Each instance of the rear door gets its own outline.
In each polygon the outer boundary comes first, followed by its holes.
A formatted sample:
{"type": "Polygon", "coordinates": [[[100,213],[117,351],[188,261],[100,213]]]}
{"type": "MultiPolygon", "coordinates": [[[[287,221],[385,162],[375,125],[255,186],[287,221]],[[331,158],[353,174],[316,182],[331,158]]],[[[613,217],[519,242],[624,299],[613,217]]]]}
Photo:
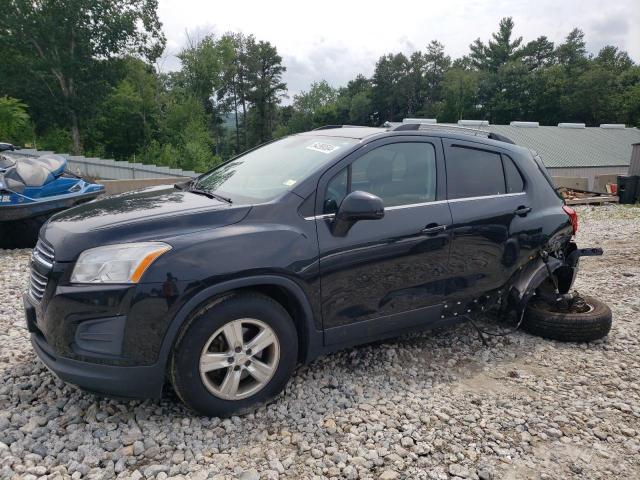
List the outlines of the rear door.
{"type": "Polygon", "coordinates": [[[413,137],[395,137],[375,142],[352,154],[325,174],[320,181],[317,196],[317,230],[320,252],[323,322],[327,344],[356,342],[430,322],[439,319],[444,297],[449,251],[449,230],[451,218],[444,191],[444,168],[441,139],[437,138],[413,137]],[[333,235],[330,229],[334,214],[345,196],[356,189],[380,196],[385,206],[385,218],[357,222],[344,238],[333,235]]]}
{"type": "Polygon", "coordinates": [[[527,195],[524,180],[513,160],[504,152],[479,143],[444,139],[444,144],[447,174],[447,194],[452,216],[452,242],[450,258],[451,279],[450,292],[453,298],[473,299],[484,293],[502,287],[522,262],[523,251],[520,245],[523,233],[527,238],[532,232],[522,232],[531,208],[531,202],[527,195]]]}

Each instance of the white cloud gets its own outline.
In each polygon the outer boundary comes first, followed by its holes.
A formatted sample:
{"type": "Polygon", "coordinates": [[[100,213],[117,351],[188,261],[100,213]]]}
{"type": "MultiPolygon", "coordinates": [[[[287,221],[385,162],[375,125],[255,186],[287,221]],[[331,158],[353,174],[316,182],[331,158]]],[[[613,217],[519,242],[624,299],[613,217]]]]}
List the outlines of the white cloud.
{"type": "Polygon", "coordinates": [[[599,0],[541,0],[534,2],[522,0],[453,0],[438,2],[426,0],[370,1],[365,2],[328,0],[314,3],[288,0],[275,2],[248,0],[241,2],[223,2],[208,0],[159,0],[159,13],[168,40],[166,57],[161,65],[165,70],[179,68],[174,56],[187,41],[186,31],[192,39],[210,32],[219,34],[229,31],[241,31],[272,42],[282,56],[287,70],[285,80],[289,85],[290,96],[307,88],[314,81],[325,79],[335,86],[343,85],[359,73],[370,75],[378,58],[385,53],[402,51],[406,53],[423,48],[433,39],[441,41],[449,55],[455,58],[468,53],[468,46],[475,38],[488,39],[502,17],[514,17],[516,35],[527,41],[544,34],[555,42],[560,42],[573,27],[584,30],[589,51],[596,53],[603,45],[612,44],[628,52],[635,61],[640,61],[640,2],[636,0],[605,1],[599,0]]]}

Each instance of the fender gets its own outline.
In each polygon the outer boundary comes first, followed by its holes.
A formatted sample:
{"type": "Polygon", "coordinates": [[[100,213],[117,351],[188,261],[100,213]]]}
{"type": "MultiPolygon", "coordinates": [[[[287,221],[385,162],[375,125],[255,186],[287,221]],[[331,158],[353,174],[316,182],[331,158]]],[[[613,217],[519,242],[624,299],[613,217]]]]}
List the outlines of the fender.
{"type": "MultiPolygon", "coordinates": [[[[515,280],[511,283],[511,287],[509,293],[509,297],[517,312],[520,313],[524,310],[528,302],[535,292],[535,291],[549,275],[547,267],[541,258],[537,257],[526,265],[515,280]]],[[[563,266],[564,262],[553,257],[548,256],[548,265],[552,273],[563,266]]]]}
{"type": "Polygon", "coordinates": [[[182,306],[170,324],[165,334],[161,347],[157,363],[165,368],[176,338],[188,315],[194,311],[197,307],[213,297],[237,289],[260,285],[270,285],[282,287],[297,300],[302,309],[303,315],[299,320],[302,327],[302,332],[300,332],[306,343],[306,351],[302,352],[304,364],[310,362],[322,352],[323,338],[322,332],[315,329],[313,313],[309,300],[300,286],[294,281],[285,277],[274,275],[260,275],[258,276],[245,277],[223,282],[206,288],[200,291],[182,306]]]}

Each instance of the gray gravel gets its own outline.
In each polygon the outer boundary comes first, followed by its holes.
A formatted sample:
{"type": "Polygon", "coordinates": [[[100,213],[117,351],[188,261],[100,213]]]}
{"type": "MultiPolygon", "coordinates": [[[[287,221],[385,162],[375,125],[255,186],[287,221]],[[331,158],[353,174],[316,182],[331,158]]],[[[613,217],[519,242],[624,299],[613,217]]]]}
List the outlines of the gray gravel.
{"type": "Polygon", "coordinates": [[[26,283],[29,250],[0,251],[0,478],[157,478],[236,478],[249,480],[287,478],[471,478],[475,479],[570,478],[640,478],[640,340],[638,336],[640,305],[640,208],[611,206],[580,209],[580,244],[606,248],[606,257],[584,259],[576,288],[604,299],[613,308],[614,326],[609,338],[592,344],[563,344],[537,338],[521,332],[505,337],[489,338],[490,348],[483,347],[470,325],[424,333],[326,356],[298,370],[283,395],[254,414],[224,420],[195,417],[173,400],[130,402],[100,399],[59,381],[42,366],[30,348],[23,322],[21,295],[26,283]]]}

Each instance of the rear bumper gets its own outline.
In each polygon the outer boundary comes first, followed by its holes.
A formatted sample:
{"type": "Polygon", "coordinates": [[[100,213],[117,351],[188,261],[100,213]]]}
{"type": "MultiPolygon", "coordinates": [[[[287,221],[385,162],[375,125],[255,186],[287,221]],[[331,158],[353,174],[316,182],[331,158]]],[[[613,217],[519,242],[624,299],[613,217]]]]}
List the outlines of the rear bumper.
{"type": "Polygon", "coordinates": [[[56,353],[37,327],[35,309],[25,295],[24,304],[26,319],[32,345],[36,353],[45,366],[63,381],[76,385],[85,390],[106,396],[131,399],[136,398],[161,398],[164,380],[164,366],[158,363],[145,366],[118,366],[84,361],[63,357],[56,353]]]}

